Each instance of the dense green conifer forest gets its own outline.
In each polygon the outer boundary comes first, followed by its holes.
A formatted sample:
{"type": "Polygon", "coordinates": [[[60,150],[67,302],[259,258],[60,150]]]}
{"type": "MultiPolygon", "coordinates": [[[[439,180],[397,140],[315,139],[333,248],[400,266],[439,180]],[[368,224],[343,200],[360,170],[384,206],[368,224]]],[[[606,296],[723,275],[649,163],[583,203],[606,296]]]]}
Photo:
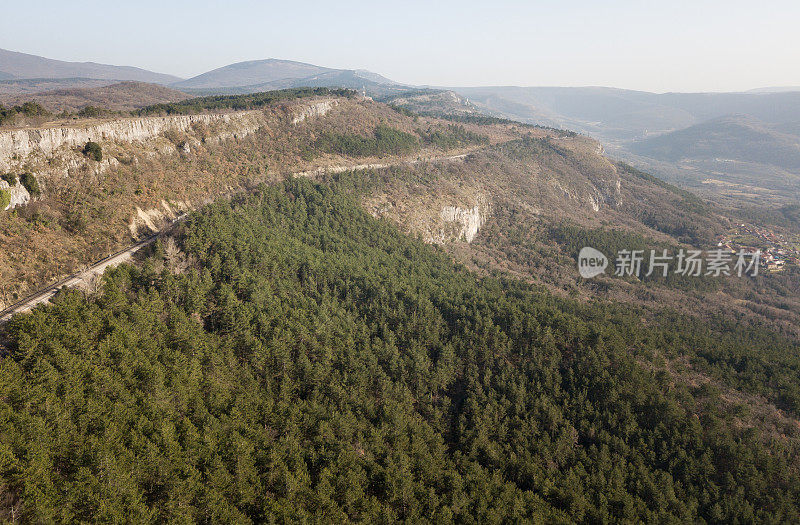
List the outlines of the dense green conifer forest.
{"type": "Polygon", "coordinates": [[[724,387],[730,385],[765,398],[795,415],[799,412],[797,344],[766,330],[665,315],[647,323],[637,307],[562,299],[533,286],[499,276],[480,277],[455,264],[442,250],[400,233],[394,225],[368,216],[359,206],[358,192],[369,184],[369,174],[343,174],[326,185],[296,179],[194,212],[173,237],[160,241],[140,267],[127,265],[108,272],[98,294],[63,291],[52,304],[16,318],[4,329],[10,352],[0,363],[0,514],[26,521],[237,522],[365,521],[372,522],[490,523],[528,521],[561,522],[797,522],[800,491],[795,440],[748,425],[743,415],[726,409],[717,386],[678,382],[661,366],[666,358],[686,357],[724,387]]]}
{"type": "Polygon", "coordinates": [[[304,87],[269,91],[238,95],[214,95],[192,98],[178,102],[157,104],[138,109],[130,113],[140,116],[186,114],[200,113],[206,111],[235,110],[244,110],[259,109],[281,101],[293,100],[317,96],[325,96],[354,97],[358,92],[348,89],[317,87],[319,88],[308,88],[304,87]]]}

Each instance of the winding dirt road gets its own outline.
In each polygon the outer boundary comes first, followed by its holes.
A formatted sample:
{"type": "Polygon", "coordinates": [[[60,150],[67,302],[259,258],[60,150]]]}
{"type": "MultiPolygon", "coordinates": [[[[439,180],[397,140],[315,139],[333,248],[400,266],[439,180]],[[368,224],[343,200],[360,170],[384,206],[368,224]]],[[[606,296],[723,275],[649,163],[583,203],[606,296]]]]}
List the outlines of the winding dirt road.
{"type": "Polygon", "coordinates": [[[28,311],[40,304],[48,302],[62,287],[69,287],[88,286],[96,278],[102,275],[107,268],[116,266],[131,259],[134,254],[142,248],[153,243],[161,234],[170,230],[186,216],[185,215],[178,217],[162,230],[124,249],[114,253],[94,263],[84,270],[77,272],[43,288],[5,309],[0,312],[0,324],[4,324],[15,314],[28,311]]]}
{"type": "MultiPolygon", "coordinates": [[[[131,259],[134,254],[142,248],[151,244],[162,234],[172,229],[186,215],[182,215],[158,232],[126,248],[112,254],[92,264],[83,271],[77,272],[43,288],[12,305],[0,312],[0,325],[4,324],[16,314],[28,311],[37,306],[47,302],[63,287],[87,286],[96,278],[103,274],[106,268],[116,266],[131,259]]],[[[324,167],[313,170],[294,173],[293,176],[311,177],[325,174],[374,169],[380,169],[395,166],[430,162],[462,160],[478,149],[465,153],[446,156],[410,159],[405,159],[390,163],[382,163],[347,165],[324,167]]]]}

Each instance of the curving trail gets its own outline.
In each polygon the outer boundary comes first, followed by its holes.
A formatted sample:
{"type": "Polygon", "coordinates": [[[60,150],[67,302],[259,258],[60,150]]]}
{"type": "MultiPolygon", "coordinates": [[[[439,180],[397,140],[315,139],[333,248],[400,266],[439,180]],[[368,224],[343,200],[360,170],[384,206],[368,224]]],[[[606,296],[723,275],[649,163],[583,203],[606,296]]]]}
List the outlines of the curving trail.
{"type": "MultiPolygon", "coordinates": [[[[92,264],[83,271],[79,271],[41,289],[5,309],[0,312],[0,325],[4,324],[16,314],[28,311],[39,305],[47,302],[63,287],[87,286],[93,279],[101,275],[106,268],[115,266],[127,261],[140,249],[154,242],[159,236],[169,231],[179,222],[185,218],[185,213],[160,231],[126,248],[116,252],[92,264]]],[[[462,160],[480,148],[469,152],[455,155],[399,160],[395,162],[366,164],[342,165],[321,168],[314,170],[294,173],[293,176],[302,176],[307,177],[331,173],[338,173],[354,170],[380,169],[405,164],[416,164],[424,162],[449,161],[462,160]]]]}
{"type": "Polygon", "coordinates": [[[140,249],[152,243],[162,234],[170,230],[186,216],[182,215],[178,217],[162,230],[126,248],[116,252],[92,264],[84,270],[77,272],[43,288],[21,300],[0,312],[0,324],[4,324],[15,314],[25,312],[40,304],[48,302],[62,287],[88,286],[93,279],[101,275],[107,268],[115,266],[127,261],[140,249]]]}
{"type": "Polygon", "coordinates": [[[420,157],[413,159],[406,159],[388,163],[354,164],[356,165],[344,165],[316,168],[318,169],[292,173],[293,176],[311,177],[319,175],[341,173],[347,171],[359,171],[371,169],[380,169],[402,165],[413,165],[425,162],[449,161],[465,159],[469,155],[483,148],[479,148],[465,153],[455,155],[427,157],[420,157]]]}

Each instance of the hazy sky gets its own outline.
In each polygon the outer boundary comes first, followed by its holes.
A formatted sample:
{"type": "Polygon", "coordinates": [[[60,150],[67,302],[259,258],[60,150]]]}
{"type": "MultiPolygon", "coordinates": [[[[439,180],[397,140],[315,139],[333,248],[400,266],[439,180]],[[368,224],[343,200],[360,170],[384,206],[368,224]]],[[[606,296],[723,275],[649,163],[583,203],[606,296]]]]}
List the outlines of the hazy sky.
{"type": "Polygon", "coordinates": [[[190,1],[181,0],[95,1],[36,0],[29,2],[4,2],[0,10],[0,47],[65,60],[131,65],[187,77],[234,62],[266,58],[283,58],[342,68],[365,68],[404,83],[456,86],[479,85],[598,85],[657,91],[728,91],[780,85],[800,85],[800,1],[583,1],[434,1],[357,2],[342,0],[320,2],[190,1]]]}

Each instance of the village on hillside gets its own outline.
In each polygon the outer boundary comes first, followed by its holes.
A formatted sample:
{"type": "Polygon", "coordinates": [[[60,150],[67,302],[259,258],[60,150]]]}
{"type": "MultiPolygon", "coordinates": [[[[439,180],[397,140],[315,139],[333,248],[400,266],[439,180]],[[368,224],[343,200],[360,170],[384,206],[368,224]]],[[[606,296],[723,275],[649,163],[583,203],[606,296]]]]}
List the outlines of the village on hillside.
{"type": "Polygon", "coordinates": [[[741,250],[752,253],[757,251],[761,251],[761,263],[763,268],[769,271],[776,272],[783,271],[787,265],[800,266],[800,237],[782,233],[777,233],[767,228],[742,223],[734,226],[729,232],[718,239],[717,247],[729,249],[732,253],[737,253],[741,250]]]}

